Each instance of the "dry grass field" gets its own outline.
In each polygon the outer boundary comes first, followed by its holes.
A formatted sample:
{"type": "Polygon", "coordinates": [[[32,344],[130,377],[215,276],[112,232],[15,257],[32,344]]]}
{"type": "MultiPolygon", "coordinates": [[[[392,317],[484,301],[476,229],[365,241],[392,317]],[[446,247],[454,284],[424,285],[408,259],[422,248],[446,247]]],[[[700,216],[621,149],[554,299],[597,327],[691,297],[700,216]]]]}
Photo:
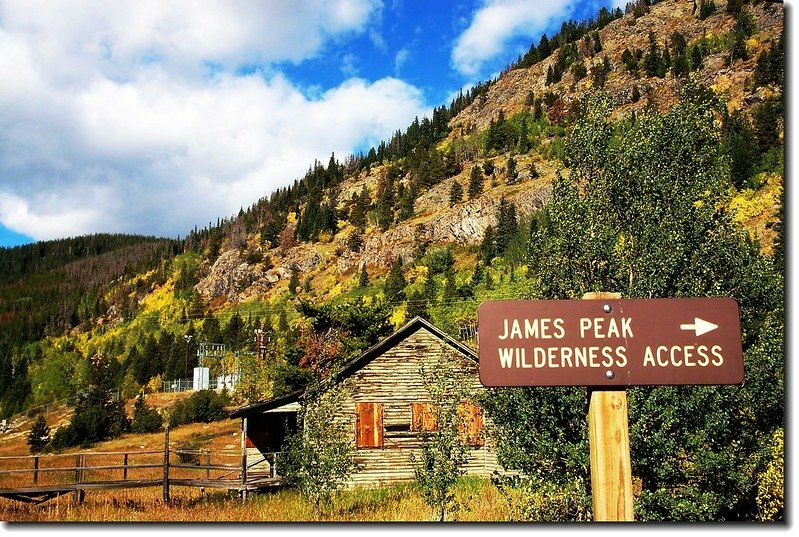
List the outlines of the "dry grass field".
{"type": "MultiPolygon", "coordinates": [[[[37,506],[0,499],[0,520],[11,522],[184,522],[298,522],[321,521],[359,522],[382,521],[432,521],[432,513],[410,483],[377,489],[342,490],[330,511],[318,513],[293,490],[282,490],[252,495],[244,502],[236,495],[217,492],[203,494],[197,489],[174,487],[170,505],[163,504],[160,488],[107,491],[87,491],[84,503],[79,506],[73,505],[71,496],[63,496],[37,506]]],[[[458,509],[448,516],[448,520],[469,521],[507,521],[505,502],[499,492],[486,480],[465,480],[457,489],[458,509]]]]}
{"type": "MultiPolygon", "coordinates": [[[[238,494],[218,489],[213,490],[175,486],[171,488],[171,502],[165,505],[161,486],[133,489],[87,490],[82,505],[74,503],[72,492],[36,505],[0,498],[0,521],[10,522],[279,522],[338,521],[430,521],[434,516],[411,482],[382,488],[342,490],[329,511],[319,513],[294,490],[284,489],[252,494],[243,502],[238,494]]],[[[113,455],[91,455],[91,465],[120,465],[123,452],[151,452],[150,455],[129,455],[130,465],[162,462],[164,433],[141,435],[127,434],[119,438],[96,445],[89,449],[71,449],[57,455],[44,454],[40,456],[39,468],[74,466],[76,454],[88,452],[113,455]]],[[[217,423],[183,425],[170,430],[170,446],[174,449],[209,449],[213,454],[213,464],[235,464],[240,461],[240,421],[225,420],[217,423]]],[[[509,510],[505,499],[488,479],[470,479],[462,480],[456,491],[457,508],[447,519],[463,521],[505,521],[509,510]]],[[[25,426],[0,436],[0,469],[32,467],[32,459],[12,460],[4,457],[29,455],[25,426]]],[[[16,476],[1,476],[0,488],[31,485],[32,473],[16,476]]],[[[129,469],[128,479],[158,479],[162,474],[162,468],[129,469]]],[[[68,481],[74,474],[65,476],[62,472],[40,473],[38,484],[51,484],[68,481]]],[[[88,472],[88,479],[121,479],[121,470],[88,472]]],[[[148,399],[148,404],[161,407],[174,403],[174,396],[159,395],[160,400],[148,399]]]]}

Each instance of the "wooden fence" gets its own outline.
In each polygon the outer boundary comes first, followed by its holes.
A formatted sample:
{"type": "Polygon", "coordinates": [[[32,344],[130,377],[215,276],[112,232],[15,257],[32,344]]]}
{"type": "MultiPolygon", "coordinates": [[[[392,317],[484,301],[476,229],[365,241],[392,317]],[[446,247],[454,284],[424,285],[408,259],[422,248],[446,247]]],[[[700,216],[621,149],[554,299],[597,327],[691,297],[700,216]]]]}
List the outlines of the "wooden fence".
{"type": "Polygon", "coordinates": [[[162,486],[164,503],[169,503],[171,487],[180,486],[206,488],[220,488],[238,492],[246,500],[247,493],[281,485],[277,467],[277,453],[269,453],[256,460],[247,459],[246,452],[173,449],[169,447],[169,434],[167,429],[163,451],[92,452],[0,457],[0,497],[38,504],[63,494],[74,493],[74,501],[82,503],[86,490],[119,489],[162,486]]]}

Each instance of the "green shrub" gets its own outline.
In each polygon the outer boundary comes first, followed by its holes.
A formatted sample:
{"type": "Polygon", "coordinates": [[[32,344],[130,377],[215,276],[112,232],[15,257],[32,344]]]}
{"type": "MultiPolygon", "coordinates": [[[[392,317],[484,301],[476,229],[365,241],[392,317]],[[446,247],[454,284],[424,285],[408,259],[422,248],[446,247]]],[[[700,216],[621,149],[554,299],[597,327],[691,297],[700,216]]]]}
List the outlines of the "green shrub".
{"type": "Polygon", "coordinates": [[[450,248],[436,248],[427,255],[427,260],[426,264],[429,270],[428,275],[432,276],[436,274],[445,274],[454,264],[454,259],[452,251],[450,248]]]}
{"type": "Polygon", "coordinates": [[[274,396],[283,395],[305,387],[309,384],[313,377],[313,373],[311,370],[302,368],[296,365],[285,363],[287,364],[276,364],[270,367],[268,375],[272,383],[272,391],[274,396]]]}
{"type": "Polygon", "coordinates": [[[289,485],[297,487],[303,497],[311,503],[317,512],[329,509],[337,492],[355,468],[354,454],[355,450],[351,431],[342,420],[337,419],[341,414],[344,401],[351,393],[351,386],[346,384],[332,385],[325,383],[310,386],[300,400],[301,408],[298,414],[298,428],[286,441],[281,472],[285,480],[289,485]]]}
{"type": "Polygon", "coordinates": [[[131,431],[135,433],[152,433],[157,432],[163,427],[163,419],[160,413],[146,404],[142,393],[137,398],[134,408],[133,418],[131,424],[131,431]]]}
{"type": "Polygon", "coordinates": [[[225,408],[230,402],[229,398],[226,392],[218,392],[211,390],[202,390],[196,392],[186,399],[177,403],[172,409],[169,416],[169,427],[175,427],[181,424],[195,423],[199,422],[208,423],[228,418],[228,412],[225,408]]]}

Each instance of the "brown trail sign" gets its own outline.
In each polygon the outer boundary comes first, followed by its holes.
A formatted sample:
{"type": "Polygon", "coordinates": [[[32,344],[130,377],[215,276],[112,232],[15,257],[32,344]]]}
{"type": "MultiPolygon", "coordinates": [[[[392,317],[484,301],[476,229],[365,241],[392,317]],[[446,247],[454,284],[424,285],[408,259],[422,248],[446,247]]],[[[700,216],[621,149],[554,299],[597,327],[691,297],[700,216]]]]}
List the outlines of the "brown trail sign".
{"type": "Polygon", "coordinates": [[[633,510],[626,385],[741,384],[744,376],[738,304],[733,299],[717,298],[657,299],[621,299],[619,293],[588,293],[580,300],[516,301],[495,301],[482,303],[478,309],[479,370],[481,382],[490,387],[533,386],[589,386],[588,422],[593,511],[595,521],[633,521],[633,510]]]}
{"type": "Polygon", "coordinates": [[[478,327],[481,382],[486,386],[584,386],[603,387],[643,385],[740,384],[744,376],[738,304],[733,298],[682,298],[678,299],[637,299],[498,301],[483,302],[478,309],[478,327]]]}

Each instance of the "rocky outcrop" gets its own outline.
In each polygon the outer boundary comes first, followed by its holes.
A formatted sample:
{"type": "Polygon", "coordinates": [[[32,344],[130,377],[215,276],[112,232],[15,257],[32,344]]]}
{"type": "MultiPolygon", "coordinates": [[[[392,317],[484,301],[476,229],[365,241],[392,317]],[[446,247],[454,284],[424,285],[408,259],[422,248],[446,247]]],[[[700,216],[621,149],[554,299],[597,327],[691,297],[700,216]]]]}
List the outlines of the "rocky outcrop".
{"type": "Polygon", "coordinates": [[[226,296],[231,301],[237,294],[247,289],[256,281],[263,276],[262,272],[257,268],[243,261],[237,248],[225,252],[220,255],[211,267],[209,273],[195,286],[195,290],[199,293],[203,300],[212,301],[222,296],[226,296]]]}
{"type": "MultiPolygon", "coordinates": [[[[496,195],[486,195],[456,205],[446,210],[440,210],[427,217],[400,224],[384,233],[374,234],[366,238],[361,254],[361,263],[386,268],[399,256],[406,262],[411,260],[420,244],[456,243],[463,245],[479,244],[483,238],[485,229],[490,225],[496,225],[496,213],[502,197],[515,204],[519,215],[526,215],[542,207],[551,191],[548,181],[542,181],[541,185],[534,187],[523,183],[514,189],[508,189],[504,196],[496,195]]],[[[439,185],[448,191],[452,179],[439,185]]],[[[436,193],[432,190],[427,194],[435,197],[436,193]]],[[[425,200],[420,200],[420,205],[425,206],[425,200]]]]}

